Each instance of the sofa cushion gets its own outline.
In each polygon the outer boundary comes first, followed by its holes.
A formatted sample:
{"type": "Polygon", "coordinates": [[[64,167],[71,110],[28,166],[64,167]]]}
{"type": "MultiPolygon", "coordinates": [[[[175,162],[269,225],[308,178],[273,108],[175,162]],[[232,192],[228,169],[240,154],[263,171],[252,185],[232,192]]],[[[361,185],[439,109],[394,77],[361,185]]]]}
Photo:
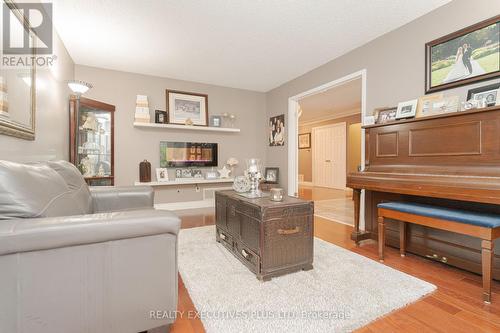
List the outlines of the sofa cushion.
{"type": "Polygon", "coordinates": [[[0,219],[46,217],[62,216],[83,214],[87,213],[80,203],[75,200],[72,192],[64,179],[53,169],[45,164],[28,165],[5,161],[0,161],[0,219]]]}
{"type": "Polygon", "coordinates": [[[93,199],[91,193],[87,184],[84,178],[79,170],[71,163],[67,161],[59,160],[61,161],[51,161],[45,162],[48,166],[55,170],[65,181],[69,188],[72,193],[73,199],[81,206],[83,214],[89,214],[93,213],[93,199]]]}

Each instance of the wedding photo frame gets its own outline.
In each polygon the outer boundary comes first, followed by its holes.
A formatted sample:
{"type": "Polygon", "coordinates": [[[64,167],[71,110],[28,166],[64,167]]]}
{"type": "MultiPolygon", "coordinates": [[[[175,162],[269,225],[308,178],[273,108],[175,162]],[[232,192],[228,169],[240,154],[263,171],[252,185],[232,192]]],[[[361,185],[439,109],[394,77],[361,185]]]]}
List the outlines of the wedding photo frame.
{"type": "Polygon", "coordinates": [[[166,103],[169,116],[169,124],[178,124],[182,125],[191,124],[195,126],[208,126],[209,122],[208,111],[208,95],[190,92],[171,90],[166,89],[166,103]]]}
{"type": "Polygon", "coordinates": [[[298,148],[301,149],[310,149],[311,147],[311,133],[304,133],[298,135],[298,148]]]}
{"type": "Polygon", "coordinates": [[[425,90],[426,94],[437,91],[465,85],[489,79],[500,77],[499,42],[500,15],[491,18],[429,42],[425,46],[425,90]]]}

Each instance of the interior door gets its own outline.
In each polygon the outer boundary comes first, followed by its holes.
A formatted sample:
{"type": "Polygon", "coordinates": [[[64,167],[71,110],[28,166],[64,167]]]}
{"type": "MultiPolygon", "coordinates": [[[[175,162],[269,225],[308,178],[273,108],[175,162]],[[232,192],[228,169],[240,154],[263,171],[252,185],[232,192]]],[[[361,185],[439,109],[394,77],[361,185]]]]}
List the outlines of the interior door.
{"type": "Polygon", "coordinates": [[[313,159],[312,163],[313,179],[314,186],[325,187],[340,189],[345,189],[346,181],[346,123],[340,123],[313,128],[313,140],[312,144],[313,148],[313,159]]]}

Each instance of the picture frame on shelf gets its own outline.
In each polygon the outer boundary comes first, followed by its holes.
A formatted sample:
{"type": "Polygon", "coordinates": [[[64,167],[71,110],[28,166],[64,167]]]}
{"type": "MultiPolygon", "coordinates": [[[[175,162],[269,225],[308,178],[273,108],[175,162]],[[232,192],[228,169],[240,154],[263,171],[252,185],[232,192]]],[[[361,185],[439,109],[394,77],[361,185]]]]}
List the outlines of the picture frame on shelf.
{"type": "Polygon", "coordinates": [[[279,168],[277,167],[267,167],[265,168],[264,179],[265,183],[271,184],[275,184],[279,183],[279,168]]]}
{"type": "Polygon", "coordinates": [[[208,94],[203,94],[191,92],[188,92],[166,89],[166,100],[167,110],[169,117],[169,123],[172,124],[186,125],[187,124],[195,126],[209,126],[208,109],[208,94]]]}
{"type": "Polygon", "coordinates": [[[396,117],[397,107],[381,107],[383,108],[379,108],[375,109],[376,120],[376,124],[383,124],[397,120],[396,119],[396,117]]]}
{"type": "Polygon", "coordinates": [[[444,96],[442,92],[430,95],[425,95],[419,98],[418,101],[417,107],[416,118],[419,118],[428,116],[432,115],[432,103],[438,101],[440,101],[444,96]]]}
{"type": "Polygon", "coordinates": [[[167,124],[168,122],[168,112],[166,111],[159,110],[155,110],[155,123],[158,124],[167,124]]]}
{"type": "Polygon", "coordinates": [[[486,106],[493,106],[497,105],[498,101],[500,98],[499,91],[500,87],[500,83],[492,84],[468,90],[467,97],[467,101],[473,100],[478,101],[485,100],[486,106]]]}
{"type": "Polygon", "coordinates": [[[181,169],[181,178],[193,178],[193,174],[191,169],[181,169]]]}
{"type": "Polygon", "coordinates": [[[168,170],[167,168],[156,168],[156,177],[158,182],[165,182],[169,181],[168,170]]]}
{"type": "Polygon", "coordinates": [[[415,117],[418,101],[418,99],[413,99],[415,100],[411,100],[403,102],[398,103],[398,105],[396,113],[396,119],[402,119],[411,118],[415,117]]]}
{"type": "Polygon", "coordinates": [[[459,102],[460,98],[457,94],[452,96],[447,96],[442,98],[442,99],[434,101],[431,104],[431,109],[430,114],[433,115],[448,113],[458,112],[459,110],[459,102]]]}
{"type": "Polygon", "coordinates": [[[465,85],[480,81],[492,79],[500,76],[500,51],[498,47],[500,41],[498,31],[500,27],[500,15],[496,16],[434,40],[425,44],[425,90],[426,94],[433,92],[465,85]]]}
{"type": "Polygon", "coordinates": [[[205,179],[210,180],[218,179],[218,173],[217,171],[209,170],[211,171],[206,171],[205,175],[205,179]]]}
{"type": "Polygon", "coordinates": [[[222,127],[222,116],[218,115],[212,115],[214,116],[210,116],[210,126],[213,127],[222,127]]]}
{"type": "Polygon", "coordinates": [[[310,149],[311,147],[311,133],[304,133],[298,135],[298,148],[301,149],[310,149]]]}

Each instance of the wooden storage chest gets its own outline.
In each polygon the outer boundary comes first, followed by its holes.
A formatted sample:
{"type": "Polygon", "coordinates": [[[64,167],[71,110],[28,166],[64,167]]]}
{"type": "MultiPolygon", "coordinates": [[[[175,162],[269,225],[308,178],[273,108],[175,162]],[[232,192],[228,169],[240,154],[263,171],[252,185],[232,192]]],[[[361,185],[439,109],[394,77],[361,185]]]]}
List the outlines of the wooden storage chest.
{"type": "Polygon", "coordinates": [[[233,191],[217,191],[215,195],[216,209],[216,240],[222,244],[237,258],[255,274],[260,281],[268,280],[273,277],[300,270],[307,270],[312,269],[313,257],[313,215],[314,207],[313,202],[290,197],[286,197],[282,202],[274,202],[266,198],[249,199],[241,196],[233,191]]]}

